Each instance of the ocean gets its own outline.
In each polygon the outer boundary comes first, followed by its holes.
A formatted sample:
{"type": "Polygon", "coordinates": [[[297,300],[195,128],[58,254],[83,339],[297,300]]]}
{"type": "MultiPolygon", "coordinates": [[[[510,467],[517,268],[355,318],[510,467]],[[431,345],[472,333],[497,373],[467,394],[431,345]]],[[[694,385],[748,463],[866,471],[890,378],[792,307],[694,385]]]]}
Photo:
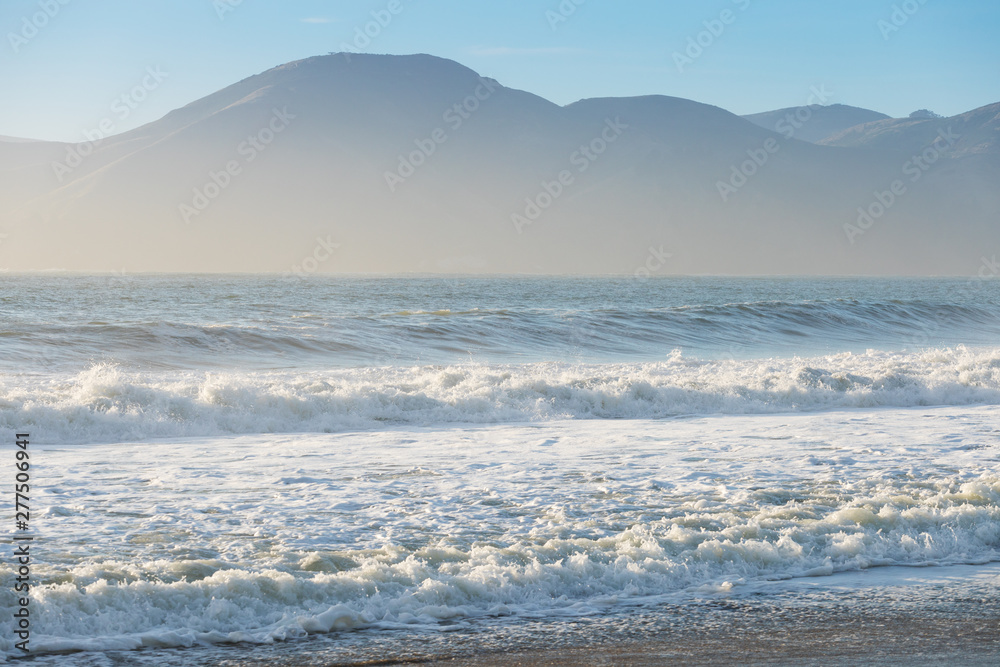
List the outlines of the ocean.
{"type": "MultiPolygon", "coordinates": [[[[30,595],[32,664],[246,664],[310,654],[332,662],[456,656],[478,651],[585,645],[602,637],[679,618],[695,624],[715,602],[757,600],[823,605],[830,592],[869,599],[872,590],[913,592],[883,597],[926,609],[922,591],[996,590],[1000,575],[1000,423],[1000,281],[965,278],[312,277],[228,275],[52,275],[0,274],[0,435],[3,439],[4,531],[13,537],[14,434],[30,433],[32,562],[30,595]]],[[[7,556],[0,565],[0,607],[16,608],[15,569],[7,556]]],[[[0,656],[16,659],[16,619],[0,616],[0,656]]],[[[995,610],[998,597],[989,592],[978,608],[995,610]]]]}

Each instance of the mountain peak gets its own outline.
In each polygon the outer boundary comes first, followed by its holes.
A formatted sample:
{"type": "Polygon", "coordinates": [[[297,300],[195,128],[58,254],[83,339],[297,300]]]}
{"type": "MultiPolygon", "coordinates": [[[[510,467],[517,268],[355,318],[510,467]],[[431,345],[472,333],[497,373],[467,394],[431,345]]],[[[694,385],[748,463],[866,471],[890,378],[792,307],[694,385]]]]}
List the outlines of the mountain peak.
{"type": "Polygon", "coordinates": [[[946,156],[860,240],[843,232],[900,173],[909,150],[951,125],[971,152],[992,151],[1000,104],[949,119],[899,120],[845,105],[798,107],[742,118],[718,107],[664,95],[584,99],[564,107],[495,82],[454,61],[423,54],[404,56],[338,53],[302,59],[248,77],[134,131],[104,140],[54,176],[53,165],[82,146],[42,142],[19,144],[0,141],[0,217],[18,252],[9,254],[14,270],[56,265],[79,271],[122,267],[122,256],[146,271],[287,271],[321,243],[344,248],[327,256],[322,272],[450,271],[470,267],[489,272],[633,273],[653,247],[671,254],[671,273],[862,273],[963,272],[966,260],[991,241],[999,204],[992,193],[997,179],[993,161],[946,156]],[[860,127],[866,151],[784,139],[779,122],[796,123],[795,140],[846,127],[860,127]]]}
{"type": "Polygon", "coordinates": [[[888,115],[867,109],[837,103],[828,105],[810,105],[799,107],[793,107],[742,116],[747,120],[761,127],[801,140],[817,143],[837,135],[851,127],[878,120],[889,119],[888,115]]]}

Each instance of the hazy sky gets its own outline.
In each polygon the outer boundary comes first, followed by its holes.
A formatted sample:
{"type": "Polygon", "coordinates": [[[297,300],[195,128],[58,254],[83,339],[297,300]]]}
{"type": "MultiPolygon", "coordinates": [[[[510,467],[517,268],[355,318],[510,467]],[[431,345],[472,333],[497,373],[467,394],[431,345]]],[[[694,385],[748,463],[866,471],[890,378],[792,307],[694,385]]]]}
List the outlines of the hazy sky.
{"type": "Polygon", "coordinates": [[[616,0],[352,0],[3,0],[0,4],[0,72],[4,101],[0,106],[0,135],[81,141],[83,132],[110,118],[117,133],[158,118],[165,113],[241,79],[287,61],[349,48],[376,53],[428,53],[454,59],[511,87],[526,89],[563,105],[584,97],[666,94],[714,104],[740,114],[804,104],[815,85],[832,93],[828,102],[849,103],[901,117],[922,106],[948,116],[1000,100],[1000,4],[995,0],[616,0]],[[373,36],[367,44],[356,36],[367,27],[373,36]]]}

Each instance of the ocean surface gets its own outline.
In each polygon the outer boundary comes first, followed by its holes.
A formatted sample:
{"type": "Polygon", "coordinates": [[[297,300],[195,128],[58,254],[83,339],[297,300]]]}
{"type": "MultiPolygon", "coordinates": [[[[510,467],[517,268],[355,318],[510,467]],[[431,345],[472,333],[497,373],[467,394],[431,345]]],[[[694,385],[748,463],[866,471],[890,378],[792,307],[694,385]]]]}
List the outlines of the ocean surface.
{"type": "MultiPolygon", "coordinates": [[[[32,434],[32,645],[43,664],[212,664],[258,647],[322,644],[325,658],[383,659],[412,649],[414,632],[442,655],[476,637],[497,639],[538,624],[614,618],[618,627],[656,611],[774,590],[789,596],[799,583],[922,565],[928,571],[1000,561],[1000,280],[963,279],[314,277],[0,274],[0,435],[10,455],[15,431],[32,434]]],[[[7,557],[0,566],[0,607],[14,608],[14,571],[7,557]]],[[[0,657],[17,658],[11,615],[0,616],[0,657]]],[[[0,467],[0,482],[8,489],[14,472],[11,454],[0,467]]],[[[14,535],[12,504],[4,499],[4,532],[14,535]]]]}

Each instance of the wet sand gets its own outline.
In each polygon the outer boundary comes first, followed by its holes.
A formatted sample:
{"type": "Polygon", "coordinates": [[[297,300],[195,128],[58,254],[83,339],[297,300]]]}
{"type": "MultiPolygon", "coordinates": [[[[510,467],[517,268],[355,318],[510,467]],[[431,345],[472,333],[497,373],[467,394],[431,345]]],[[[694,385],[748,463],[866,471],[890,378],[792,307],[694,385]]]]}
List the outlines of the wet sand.
{"type": "MultiPolygon", "coordinates": [[[[784,631],[778,627],[747,627],[738,623],[727,632],[709,637],[661,637],[645,642],[604,643],[590,646],[508,653],[492,652],[438,659],[417,655],[399,660],[328,661],[318,656],[303,659],[278,660],[277,664],[288,666],[383,665],[421,664],[430,667],[568,667],[574,665],[610,666],[625,665],[640,667],[659,665],[834,665],[859,664],[879,666],[914,665],[949,665],[990,666],[1000,664],[1000,618],[973,619],[963,622],[945,623],[917,618],[876,621],[861,618],[837,627],[784,631]]],[[[843,622],[842,618],[828,618],[829,622],[843,622]]]]}
{"type": "MultiPolygon", "coordinates": [[[[996,618],[950,623],[913,618],[884,620],[860,619],[835,628],[816,628],[786,632],[778,628],[741,627],[739,623],[722,636],[676,639],[660,638],[650,641],[509,654],[486,654],[423,662],[434,667],[486,667],[593,665],[597,666],[628,665],[640,667],[656,665],[834,665],[859,664],[883,666],[948,664],[953,665],[1000,665],[1000,627],[996,618]]],[[[830,618],[830,622],[841,622],[846,619],[830,618]]]]}

